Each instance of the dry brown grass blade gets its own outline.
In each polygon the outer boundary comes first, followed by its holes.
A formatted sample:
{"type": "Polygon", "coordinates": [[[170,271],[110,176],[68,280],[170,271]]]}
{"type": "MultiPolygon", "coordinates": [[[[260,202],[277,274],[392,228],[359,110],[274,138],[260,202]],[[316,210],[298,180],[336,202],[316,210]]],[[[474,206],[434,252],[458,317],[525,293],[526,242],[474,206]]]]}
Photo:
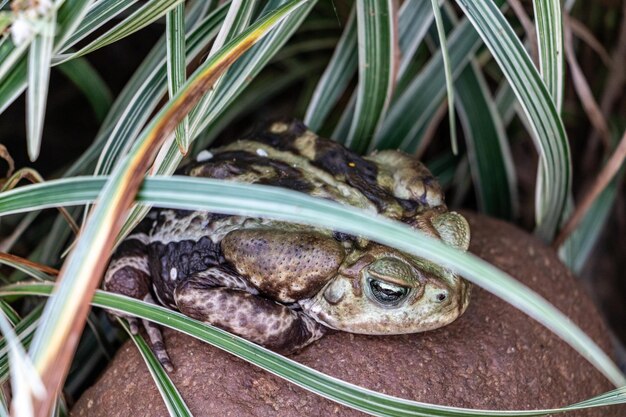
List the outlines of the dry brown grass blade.
{"type": "MultiPolygon", "coordinates": [[[[35,170],[31,168],[22,168],[16,172],[4,182],[0,188],[0,192],[6,191],[12,189],[23,179],[24,179],[32,183],[41,183],[45,181],[41,175],[35,170]]],[[[59,211],[65,219],[72,230],[75,234],[79,234],[79,228],[72,217],[66,209],[62,207],[58,207],[59,211]]]]}
{"type": "Polygon", "coordinates": [[[600,42],[588,28],[581,22],[571,16],[569,16],[570,29],[575,36],[588,45],[591,49],[597,53],[607,67],[611,67],[613,63],[612,59],[608,52],[600,42]]]}
{"type": "Polygon", "coordinates": [[[568,14],[564,13],[563,17],[564,29],[564,48],[566,57],[570,70],[575,90],[580,99],[584,109],[595,130],[599,133],[605,147],[605,149],[610,149],[611,138],[609,128],[604,116],[594,97],[587,81],[577,61],[573,45],[573,38],[568,14]]]}
{"type": "MultiPolygon", "coordinates": [[[[615,105],[624,94],[624,85],[626,81],[626,19],[622,19],[619,34],[613,51],[611,54],[611,66],[604,85],[604,89],[600,101],[600,109],[605,116],[609,116],[615,105]]],[[[598,140],[598,132],[594,130],[591,133],[587,141],[587,145],[583,162],[583,169],[588,170],[593,169],[596,159],[598,140]]],[[[622,9],[622,15],[626,17],[626,2],[623,2],[622,9]]],[[[608,153],[610,148],[604,149],[608,153]]]]}
{"type": "Polygon", "coordinates": [[[17,263],[40,271],[54,276],[58,275],[59,271],[57,269],[35,262],[29,260],[18,256],[14,255],[8,253],[0,252],[0,258],[7,261],[17,263]]]}
{"type": "Polygon", "coordinates": [[[596,199],[618,172],[626,157],[626,130],[613,154],[599,174],[590,190],[585,194],[580,203],[572,215],[568,220],[555,240],[553,244],[553,248],[559,248],[576,228],[596,199]]]}
{"type": "MultiPolygon", "coordinates": [[[[12,174],[15,168],[14,160],[12,158],[5,145],[0,144],[0,158],[5,160],[8,165],[7,173],[6,173],[5,177],[10,177],[12,174]]],[[[0,180],[0,186],[4,183],[0,180]]]]}

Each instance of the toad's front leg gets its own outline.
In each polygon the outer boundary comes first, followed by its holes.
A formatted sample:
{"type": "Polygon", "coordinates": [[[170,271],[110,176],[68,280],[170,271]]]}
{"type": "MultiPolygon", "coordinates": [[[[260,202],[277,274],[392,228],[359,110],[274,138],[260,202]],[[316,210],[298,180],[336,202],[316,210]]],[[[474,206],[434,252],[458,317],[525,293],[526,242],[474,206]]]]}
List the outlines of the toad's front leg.
{"type": "Polygon", "coordinates": [[[191,277],[176,289],[174,296],[178,309],[184,314],[195,319],[214,325],[256,343],[283,354],[291,353],[322,337],[325,332],[325,327],[299,311],[295,311],[283,305],[263,297],[241,289],[209,286],[201,279],[191,277]]]}

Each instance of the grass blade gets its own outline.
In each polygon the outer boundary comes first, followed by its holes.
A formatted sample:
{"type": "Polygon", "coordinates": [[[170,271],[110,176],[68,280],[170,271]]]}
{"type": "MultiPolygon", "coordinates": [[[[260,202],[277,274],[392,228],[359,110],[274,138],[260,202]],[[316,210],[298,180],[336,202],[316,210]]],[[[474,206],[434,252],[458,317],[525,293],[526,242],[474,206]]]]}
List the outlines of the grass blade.
{"type": "Polygon", "coordinates": [[[65,40],[60,46],[60,52],[67,52],[69,49],[112,19],[137,2],[137,0],[108,0],[106,1],[97,1],[88,9],[86,14],[76,29],[65,40]]]}
{"type": "Polygon", "coordinates": [[[11,410],[17,415],[26,417],[33,416],[32,397],[41,398],[45,395],[45,389],[39,376],[31,361],[20,342],[11,325],[4,314],[0,313],[0,328],[8,347],[8,351],[9,361],[11,365],[10,370],[12,394],[12,401],[11,410]]]}
{"type": "Polygon", "coordinates": [[[347,87],[357,67],[358,58],[356,44],[357,46],[357,34],[354,8],[334,51],[334,52],[315,89],[308,106],[304,118],[304,123],[313,131],[318,131],[322,128],[324,121],[347,87]]]}
{"type": "MultiPolygon", "coordinates": [[[[474,256],[459,252],[412,229],[405,225],[363,212],[352,207],[343,206],[293,191],[274,187],[251,184],[227,183],[223,181],[185,177],[150,177],[145,180],[137,199],[144,204],[194,210],[203,210],[249,216],[269,217],[298,223],[315,225],[367,238],[450,268],[488,291],[505,300],[551,330],[569,344],[596,367],[617,386],[626,385],[626,380],[614,363],[591,339],[558,310],[544,299],[514,279],[474,256]]],[[[105,182],[103,178],[86,177],[54,181],[20,188],[0,195],[0,215],[44,208],[61,204],[84,204],[94,200],[105,182]]]]}
{"type": "Polygon", "coordinates": [[[398,72],[398,79],[402,78],[406,71],[411,60],[414,56],[434,18],[433,9],[427,2],[421,1],[417,2],[413,1],[409,1],[403,3],[400,9],[398,25],[399,29],[399,44],[402,55],[398,72]]]}
{"type": "Polygon", "coordinates": [[[56,17],[56,13],[52,13],[41,21],[41,31],[34,38],[30,46],[28,64],[27,116],[27,143],[28,153],[31,161],[35,161],[39,154],[43,132],[43,126],[45,114],[48,89],[48,85],[54,37],[56,17]]]}
{"type": "MultiPolygon", "coordinates": [[[[158,105],[167,88],[166,81],[167,74],[165,58],[166,54],[166,48],[165,41],[159,41],[130,81],[114,105],[111,117],[103,125],[95,141],[106,141],[101,152],[95,172],[96,175],[109,174],[119,159],[125,155],[149,118],[158,105]]],[[[222,6],[205,18],[195,27],[189,30],[186,41],[186,55],[189,60],[196,59],[214,38],[227,10],[227,6],[222,6]]],[[[177,146],[175,152],[180,155],[177,146]]]]}
{"type": "Polygon", "coordinates": [[[551,241],[559,224],[563,208],[571,187],[571,168],[569,144],[563,125],[553,101],[523,46],[502,14],[490,0],[456,0],[486,44],[507,78],[532,126],[532,135],[540,156],[540,167],[536,192],[536,233],[546,241],[551,241]]]}
{"type": "MultiPolygon", "coordinates": [[[[254,1],[242,2],[242,0],[233,0],[223,23],[209,53],[209,57],[219,50],[224,44],[243,31],[249,24],[257,4],[256,0],[254,1]]],[[[194,139],[200,132],[200,127],[202,120],[208,116],[208,112],[212,105],[216,95],[216,91],[220,89],[220,84],[224,79],[224,75],[216,83],[213,89],[204,96],[191,114],[191,129],[194,139]]]]}
{"type": "MultiPolygon", "coordinates": [[[[180,3],[169,12],[166,17],[166,33],[167,55],[168,92],[170,98],[175,95],[186,80],[185,36],[184,7],[184,3],[180,3]]],[[[183,155],[186,154],[189,146],[189,120],[186,116],[183,121],[176,129],[175,137],[180,150],[183,155]]]]}
{"type": "Polygon", "coordinates": [[[564,63],[563,34],[561,0],[533,0],[535,16],[539,52],[540,70],[542,77],[549,92],[555,104],[557,111],[561,111],[563,100],[564,74],[564,63]]]}
{"type": "Polygon", "coordinates": [[[58,63],[77,57],[85,55],[109,44],[117,41],[147,26],[165,15],[172,9],[184,0],[153,0],[146,3],[129,17],[123,20],[115,26],[75,53],[68,54],[62,57],[58,63]]]}
{"type": "Polygon", "coordinates": [[[228,44],[198,68],[185,85],[162,109],[136,144],[128,157],[119,164],[102,192],[102,198],[94,208],[72,252],[63,266],[59,278],[61,283],[55,295],[47,304],[42,319],[42,323],[35,336],[30,351],[37,368],[48,391],[46,398],[34,404],[40,416],[48,413],[59,390],[75,350],[78,337],[84,325],[89,306],[84,300],[90,299],[106,266],[106,256],[112,249],[116,235],[122,227],[125,213],[133,202],[136,191],[162,142],[172,133],[176,126],[197,103],[203,93],[207,91],[226,68],[292,11],[305,1],[292,1],[266,16],[228,44]]]}
{"type": "MultiPolygon", "coordinates": [[[[592,407],[626,403],[626,388],[621,388],[590,399],[580,403],[557,409],[504,411],[500,410],[478,410],[437,405],[402,399],[372,391],[326,375],[215,327],[199,322],[172,310],[119,295],[96,290],[92,305],[138,317],[175,329],[224,350],[295,384],[331,400],[374,415],[387,416],[436,416],[459,417],[498,416],[538,416],[592,407]]],[[[53,284],[20,284],[0,288],[0,296],[28,295],[49,296],[53,289],[53,284]]]]}
{"type": "Polygon", "coordinates": [[[395,13],[393,2],[389,0],[366,0],[356,3],[359,73],[359,82],[357,89],[356,108],[349,132],[345,140],[347,146],[359,153],[365,152],[369,147],[375,133],[384,117],[390,102],[395,81],[396,71],[395,53],[397,46],[394,17],[395,13]]]}
{"type": "Polygon", "coordinates": [[[448,110],[450,134],[452,151],[454,155],[458,154],[458,144],[457,140],[455,115],[453,78],[450,63],[444,26],[438,2],[438,0],[431,0],[434,15],[435,19],[440,48],[443,60],[447,94],[448,96],[448,110]]]}
{"type": "MultiPolygon", "coordinates": [[[[415,79],[395,98],[390,110],[381,128],[376,136],[376,147],[380,149],[389,149],[400,148],[412,154],[418,147],[423,133],[436,111],[445,93],[445,79],[442,53],[438,51],[415,79]]],[[[480,38],[466,19],[456,27],[448,39],[450,62],[454,78],[458,75],[469,61],[472,53],[480,46],[480,38]]],[[[504,0],[496,0],[500,5],[504,0]]]]}
{"type": "MultiPolygon", "coordinates": [[[[463,70],[456,80],[459,116],[463,127],[469,160],[469,164],[480,210],[493,216],[508,219],[512,219],[517,209],[518,201],[513,162],[505,130],[486,82],[476,62],[472,60],[463,70]]],[[[458,24],[452,10],[445,8],[444,22],[449,26],[453,23],[458,24]]]]}
{"type": "Polygon", "coordinates": [[[118,321],[126,331],[135,344],[144,360],[153,379],[162,397],[170,416],[187,416],[191,417],[192,415],[177,389],[142,336],[138,334],[134,336],[130,331],[130,329],[124,320],[117,319],[118,321]]]}

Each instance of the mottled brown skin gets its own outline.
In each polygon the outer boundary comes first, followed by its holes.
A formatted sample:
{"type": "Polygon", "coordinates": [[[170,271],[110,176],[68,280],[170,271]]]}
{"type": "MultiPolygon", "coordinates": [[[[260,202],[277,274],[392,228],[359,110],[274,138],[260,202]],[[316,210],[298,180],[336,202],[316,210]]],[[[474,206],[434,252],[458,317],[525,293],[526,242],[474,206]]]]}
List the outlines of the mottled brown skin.
{"type": "MultiPolygon", "coordinates": [[[[334,231],[264,219],[185,210],[159,209],[151,212],[142,223],[120,246],[114,254],[104,280],[104,289],[174,308],[193,318],[215,325],[267,347],[285,353],[293,352],[323,336],[328,328],[364,334],[398,334],[425,331],[446,325],[462,314],[469,303],[470,285],[460,277],[443,267],[361,238],[334,231]]],[[[382,151],[362,158],[335,142],[318,137],[298,121],[275,123],[243,140],[198,155],[198,161],[183,168],[182,174],[283,187],[395,219],[463,251],[469,246],[469,227],[462,215],[447,211],[439,185],[420,161],[398,151],[382,151]]],[[[169,369],[173,369],[165,350],[160,332],[155,326],[147,326],[148,333],[159,360],[169,369]]],[[[138,324],[131,318],[131,330],[137,332],[138,324]]]]}

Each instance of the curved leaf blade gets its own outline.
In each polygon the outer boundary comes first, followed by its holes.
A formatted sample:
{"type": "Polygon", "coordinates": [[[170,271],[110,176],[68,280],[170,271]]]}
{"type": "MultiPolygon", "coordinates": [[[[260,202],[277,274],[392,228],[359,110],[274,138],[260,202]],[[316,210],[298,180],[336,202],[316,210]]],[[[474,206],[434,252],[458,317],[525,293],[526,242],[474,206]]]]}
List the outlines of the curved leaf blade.
{"type": "MultiPolygon", "coordinates": [[[[608,356],[579,328],[547,301],[514,279],[474,256],[459,252],[402,224],[349,207],[340,205],[293,191],[274,187],[251,184],[227,183],[223,181],[188,177],[148,177],[137,197],[144,204],[194,210],[203,210],[241,215],[268,217],[299,223],[315,225],[364,237],[453,269],[466,278],[513,305],[554,332],[569,344],[596,367],[617,386],[626,385],[626,379],[608,356]]],[[[0,195],[0,215],[44,208],[62,204],[85,204],[95,199],[106,179],[88,177],[53,181],[19,188],[0,195]]]]}
{"type": "Polygon", "coordinates": [[[170,415],[173,417],[192,417],[191,413],[176,387],[169,377],[167,373],[163,368],[154,354],[151,348],[140,334],[133,335],[125,321],[118,319],[118,321],[126,331],[135,344],[144,360],[170,415]]]}
{"type": "Polygon", "coordinates": [[[204,92],[209,89],[226,68],[292,11],[303,4],[302,0],[290,2],[266,16],[225,46],[196,70],[185,85],[162,109],[125,159],[120,163],[105,186],[98,204],[94,208],[74,248],[64,265],[59,276],[61,284],[56,293],[47,304],[42,319],[42,324],[37,331],[30,350],[34,361],[48,391],[46,398],[36,401],[36,407],[43,416],[51,409],[54,396],[59,389],[68,368],[78,340],[77,336],[84,326],[89,305],[82,301],[91,297],[106,266],[106,258],[101,256],[111,251],[117,234],[123,226],[124,215],[132,203],[143,176],[152,162],[158,149],[188,112],[195,106],[204,92]]]}
{"type": "Polygon", "coordinates": [[[502,14],[491,0],[456,0],[482,38],[503,71],[530,121],[534,140],[540,156],[540,167],[536,192],[536,214],[537,234],[546,241],[550,241],[554,235],[559,223],[571,185],[571,168],[569,144],[563,125],[553,101],[523,46],[502,14]]]}
{"type": "Polygon", "coordinates": [[[312,131],[319,131],[322,127],[324,121],[347,87],[357,67],[358,56],[356,47],[357,41],[357,36],[355,14],[354,8],[335,49],[330,61],[326,67],[315,89],[305,113],[304,122],[312,131]]]}
{"type": "Polygon", "coordinates": [[[368,149],[376,131],[383,119],[389,105],[395,82],[396,70],[395,54],[397,46],[394,19],[395,10],[392,0],[364,0],[356,3],[358,50],[358,66],[359,82],[357,89],[356,106],[349,132],[345,140],[346,146],[359,153],[363,153],[368,149]]]}
{"type": "MultiPolygon", "coordinates": [[[[119,295],[97,290],[91,303],[96,306],[149,320],[182,332],[226,351],[284,379],[324,397],[353,408],[375,415],[386,416],[461,417],[496,416],[510,417],[519,416],[540,416],[591,407],[597,407],[626,402],[626,388],[617,389],[574,405],[556,409],[502,411],[504,410],[479,410],[444,406],[402,399],[366,389],[329,376],[220,329],[195,320],[166,308],[119,295]]],[[[28,295],[49,296],[54,288],[52,284],[18,284],[0,288],[0,297],[19,295],[28,295]]]]}
{"type": "Polygon", "coordinates": [[[535,13],[536,27],[539,52],[540,70],[542,77],[558,111],[562,108],[563,99],[564,75],[564,60],[563,37],[562,15],[561,4],[561,0],[533,0],[533,5],[535,13]]]}

